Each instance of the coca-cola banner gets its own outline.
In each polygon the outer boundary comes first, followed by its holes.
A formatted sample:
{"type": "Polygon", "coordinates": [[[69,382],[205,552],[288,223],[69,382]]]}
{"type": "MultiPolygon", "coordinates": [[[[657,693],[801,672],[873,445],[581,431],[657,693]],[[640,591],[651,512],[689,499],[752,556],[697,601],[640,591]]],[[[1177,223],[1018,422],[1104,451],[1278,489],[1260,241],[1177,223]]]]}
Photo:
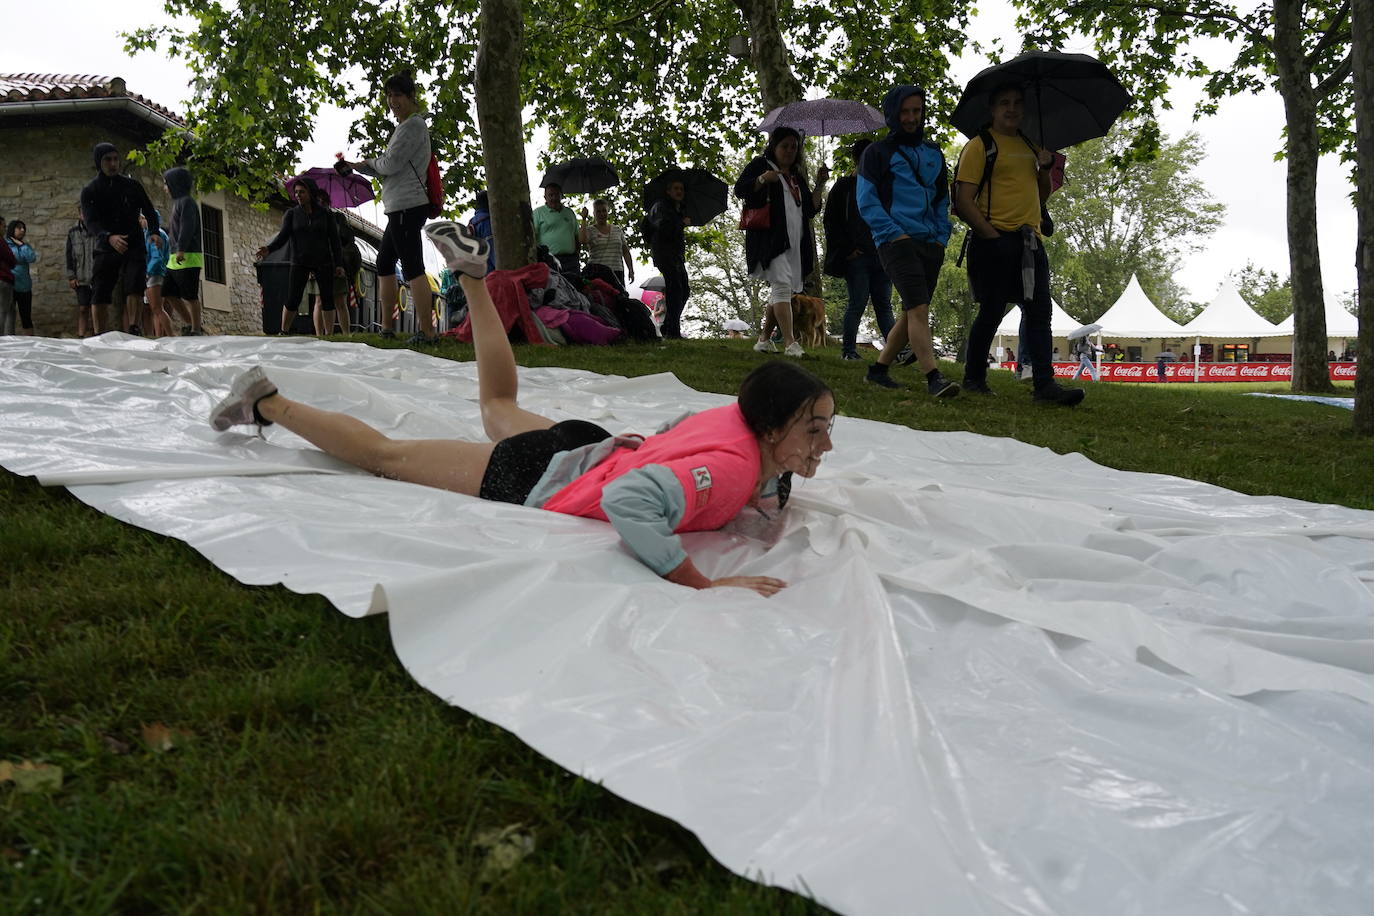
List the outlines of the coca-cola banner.
{"type": "MultiPolygon", "coordinates": [[[[1292,375],[1291,363],[1205,363],[1196,367],[1198,377],[1194,379],[1195,367],[1191,362],[1178,363],[1166,363],[1166,381],[1237,382],[1290,382],[1292,375]]],[[[1156,363],[1126,363],[1114,362],[1101,365],[1101,379],[1106,381],[1159,382],[1156,363]]],[[[1353,381],[1356,376],[1356,363],[1328,363],[1331,381],[1353,381]]],[[[1055,363],[1056,378],[1070,379],[1078,368],[1079,363],[1055,363]]],[[[1007,363],[1003,366],[1010,369],[1013,364],[1007,363]]]]}

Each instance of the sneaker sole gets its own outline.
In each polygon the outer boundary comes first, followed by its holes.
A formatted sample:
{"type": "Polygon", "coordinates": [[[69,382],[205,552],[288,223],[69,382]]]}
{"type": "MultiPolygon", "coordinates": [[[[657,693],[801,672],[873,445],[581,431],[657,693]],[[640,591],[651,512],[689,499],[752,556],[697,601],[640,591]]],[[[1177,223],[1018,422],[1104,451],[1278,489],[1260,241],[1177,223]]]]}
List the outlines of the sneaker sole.
{"type": "Polygon", "coordinates": [[[489,248],[485,240],[476,237],[463,225],[447,221],[443,221],[427,225],[424,231],[443,257],[449,268],[477,279],[485,277],[489,248]]]}

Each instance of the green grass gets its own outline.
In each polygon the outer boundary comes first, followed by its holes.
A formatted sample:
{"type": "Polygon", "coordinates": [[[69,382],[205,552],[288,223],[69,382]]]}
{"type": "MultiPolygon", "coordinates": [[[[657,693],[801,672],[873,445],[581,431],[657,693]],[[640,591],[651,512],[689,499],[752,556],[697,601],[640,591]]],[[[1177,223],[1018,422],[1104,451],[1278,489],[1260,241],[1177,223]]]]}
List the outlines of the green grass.
{"type": "MultiPolygon", "coordinates": [[[[0,759],[61,766],[65,782],[56,792],[25,793],[0,787],[0,913],[272,912],[803,913],[821,909],[797,896],[740,880],[712,861],[690,833],[550,764],[504,731],[440,702],[411,682],[392,654],[384,619],[345,619],[320,598],[239,585],[182,543],[134,529],[91,510],[66,493],[0,474],[0,538],[6,612],[0,619],[0,759]],[[515,824],[534,841],[533,852],[508,871],[485,871],[479,834],[515,824]],[[141,727],[155,722],[176,729],[174,749],[161,753],[144,745],[141,727]]],[[[1006,372],[990,373],[998,398],[934,402],[918,391],[888,392],[862,383],[862,364],[840,362],[834,349],[805,362],[834,386],[841,412],[923,428],[1007,435],[1120,468],[1180,474],[1244,491],[1374,508],[1374,441],[1353,438],[1348,410],[1242,396],[1228,385],[1090,385],[1090,398],[1077,410],[1038,407],[1006,372]]],[[[743,341],[607,348],[518,349],[522,365],[559,365],[627,376],[669,370],[698,389],[729,392],[759,359],[743,341]]],[[[471,349],[446,342],[433,353],[469,359],[471,349]]]]}

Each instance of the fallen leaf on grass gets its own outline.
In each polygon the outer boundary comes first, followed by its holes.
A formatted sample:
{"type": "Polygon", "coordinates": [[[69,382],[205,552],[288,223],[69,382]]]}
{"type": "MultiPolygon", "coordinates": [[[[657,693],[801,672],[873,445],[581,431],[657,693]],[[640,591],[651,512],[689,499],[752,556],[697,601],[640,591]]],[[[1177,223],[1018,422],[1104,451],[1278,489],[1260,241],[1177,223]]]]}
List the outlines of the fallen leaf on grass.
{"type": "Polygon", "coordinates": [[[479,881],[490,882],[512,869],[522,860],[534,851],[535,845],[533,835],[523,830],[524,824],[516,823],[505,827],[486,830],[477,834],[473,841],[474,847],[487,850],[479,874],[479,881]]]}
{"type": "Polygon", "coordinates": [[[110,734],[103,734],[102,741],[107,750],[113,754],[118,755],[124,755],[130,753],[131,747],[128,743],[110,734]]]}
{"type": "Polygon", "coordinates": [[[34,793],[48,791],[55,791],[61,788],[63,780],[62,767],[25,760],[17,764],[6,761],[0,761],[0,783],[13,782],[20,793],[34,793]]]}
{"type": "Polygon", "coordinates": [[[145,723],[141,727],[142,739],[147,747],[154,752],[166,752],[184,744],[192,736],[191,732],[179,729],[173,729],[161,722],[149,724],[145,723]]]}

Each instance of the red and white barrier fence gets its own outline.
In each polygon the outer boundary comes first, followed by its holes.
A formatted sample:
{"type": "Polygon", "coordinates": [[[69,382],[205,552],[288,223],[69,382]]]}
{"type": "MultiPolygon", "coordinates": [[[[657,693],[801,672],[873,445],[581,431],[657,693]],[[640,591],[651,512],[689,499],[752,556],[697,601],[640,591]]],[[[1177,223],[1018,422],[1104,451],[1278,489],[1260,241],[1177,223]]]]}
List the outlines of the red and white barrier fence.
{"type": "MultiPolygon", "coordinates": [[[[1194,378],[1194,364],[1187,362],[1166,364],[1166,381],[1198,382],[1290,382],[1293,369],[1289,363],[1204,363],[1197,367],[1198,378],[1194,378]]],[[[1113,362],[1101,364],[1100,371],[1102,381],[1159,382],[1156,363],[1129,363],[1113,362]]],[[[1352,362],[1328,362],[1329,376],[1332,381],[1353,381],[1356,376],[1356,364],[1352,362]]],[[[1078,363],[1058,362],[1054,364],[1056,378],[1070,379],[1078,368],[1078,363]]],[[[1014,365],[1010,363],[1003,363],[1001,367],[1009,369],[1014,365]]]]}

